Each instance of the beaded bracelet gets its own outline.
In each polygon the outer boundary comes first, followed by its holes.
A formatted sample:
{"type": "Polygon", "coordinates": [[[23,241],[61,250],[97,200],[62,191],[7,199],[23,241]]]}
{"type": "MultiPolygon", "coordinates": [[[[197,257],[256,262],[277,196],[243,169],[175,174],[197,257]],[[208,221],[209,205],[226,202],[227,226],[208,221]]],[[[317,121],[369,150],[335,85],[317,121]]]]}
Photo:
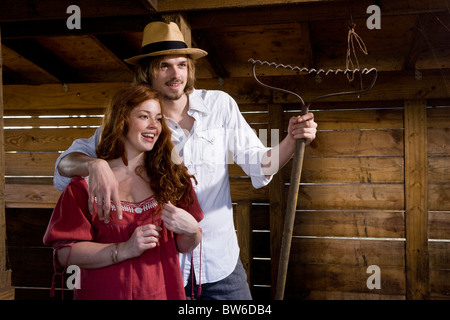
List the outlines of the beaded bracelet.
{"type": "Polygon", "coordinates": [[[118,245],[120,244],[116,243],[115,244],[114,249],[111,250],[111,257],[113,264],[117,264],[119,263],[118,258],[118,245]]]}

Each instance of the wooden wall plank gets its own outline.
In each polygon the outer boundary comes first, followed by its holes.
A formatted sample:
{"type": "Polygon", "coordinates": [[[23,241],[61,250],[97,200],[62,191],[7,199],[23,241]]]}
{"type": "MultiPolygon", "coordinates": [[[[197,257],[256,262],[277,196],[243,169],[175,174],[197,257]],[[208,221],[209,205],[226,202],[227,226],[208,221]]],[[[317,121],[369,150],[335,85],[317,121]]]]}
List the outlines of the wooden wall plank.
{"type": "Polygon", "coordinates": [[[450,242],[438,241],[429,242],[430,268],[430,276],[431,298],[440,299],[450,299],[450,242]]]}
{"type": "MultiPolygon", "coordinates": [[[[446,88],[443,76],[447,71],[441,68],[438,72],[434,71],[424,71],[421,80],[417,81],[414,76],[414,71],[403,71],[379,72],[376,84],[370,91],[360,96],[359,101],[390,100],[417,99],[448,98],[448,89],[446,88]]],[[[289,77],[277,77],[275,86],[296,92],[301,95],[305,101],[310,101],[314,98],[328,93],[355,90],[348,82],[345,76],[333,76],[323,77],[321,83],[317,84],[312,76],[310,77],[297,77],[296,81],[289,77]]],[[[297,103],[297,99],[294,96],[276,92],[274,95],[274,103],[297,103]]],[[[356,101],[357,97],[353,95],[334,97],[332,101],[356,101]]],[[[363,83],[368,83],[370,80],[369,75],[367,80],[363,83]]]]}
{"type": "Polygon", "coordinates": [[[434,184],[430,183],[428,186],[428,209],[432,211],[450,211],[450,185],[446,184],[434,184]]]}
{"type": "MultiPolygon", "coordinates": [[[[282,239],[287,195],[283,192],[284,180],[284,175],[288,173],[290,178],[292,162],[289,162],[289,168],[284,167],[273,177],[271,182],[269,185],[269,196],[270,210],[269,214],[270,218],[270,246],[271,268],[271,295],[274,299],[276,292],[276,286],[278,275],[279,264],[282,239]]],[[[282,125],[283,110],[281,105],[269,105],[269,130],[280,128],[282,125]]],[[[279,136],[281,140],[283,137],[279,136]]]]}
{"type": "MultiPolygon", "coordinates": [[[[302,183],[385,183],[396,184],[404,182],[404,162],[403,157],[367,157],[309,157],[304,159],[304,169],[302,175],[302,183]]],[[[292,165],[289,163],[283,172],[285,181],[289,180],[289,171],[292,165]]]]}
{"type": "MultiPolygon", "coordinates": [[[[310,157],[304,159],[304,169],[302,173],[302,183],[389,183],[396,184],[404,182],[404,161],[402,157],[310,157]]],[[[449,162],[444,159],[442,161],[434,160],[430,160],[430,164],[436,162],[433,166],[435,173],[437,183],[445,178],[439,174],[449,162]],[[441,162],[445,163],[443,167],[439,166],[441,162]]],[[[230,176],[239,177],[246,176],[241,168],[234,164],[230,164],[229,167],[230,176]]],[[[291,163],[289,162],[285,167],[283,171],[283,181],[288,182],[290,177],[291,163]]]]}
{"type": "Polygon", "coordinates": [[[295,250],[293,256],[295,259],[291,260],[303,264],[317,264],[357,266],[366,267],[373,264],[381,266],[398,267],[405,267],[405,255],[404,257],[405,244],[405,240],[388,240],[382,239],[376,240],[356,239],[322,238],[318,237],[314,238],[310,238],[294,237],[292,245],[295,250]]]}
{"type": "MultiPolygon", "coordinates": [[[[0,300],[7,299],[14,299],[14,291],[11,287],[11,273],[7,266],[6,229],[5,206],[5,151],[4,123],[3,119],[4,111],[3,86],[3,70],[2,49],[0,45],[0,300]]],[[[0,31],[0,43],[1,41],[1,29],[0,31]]]]}
{"type": "Polygon", "coordinates": [[[315,140],[305,152],[305,157],[347,156],[388,156],[403,156],[403,130],[399,129],[387,129],[385,130],[371,130],[331,131],[327,131],[319,132],[315,140]]]}
{"type": "Polygon", "coordinates": [[[5,110],[24,110],[43,109],[52,110],[75,109],[82,110],[88,108],[101,109],[105,107],[105,103],[120,89],[130,84],[126,82],[112,82],[110,83],[90,83],[68,84],[66,87],[60,84],[52,84],[32,86],[28,85],[8,85],[4,87],[4,100],[5,110]]]}
{"type": "Polygon", "coordinates": [[[238,241],[240,249],[240,255],[241,261],[247,274],[247,280],[251,288],[251,274],[252,252],[252,239],[251,210],[251,201],[242,201],[237,204],[236,208],[236,212],[235,219],[238,241]]]}
{"type": "Polygon", "coordinates": [[[250,179],[231,179],[230,181],[231,195],[232,199],[237,202],[241,201],[245,201],[251,198],[255,202],[263,201],[267,201],[269,188],[267,187],[262,188],[258,189],[254,189],[251,183],[250,179]]]}
{"type": "Polygon", "coordinates": [[[450,211],[429,211],[428,215],[429,221],[429,239],[441,239],[450,240],[450,211]]]}
{"type": "Polygon", "coordinates": [[[444,156],[442,157],[428,157],[428,179],[429,183],[444,184],[450,182],[450,156],[444,156]]]}
{"type": "Polygon", "coordinates": [[[6,207],[43,208],[54,208],[55,205],[60,196],[61,192],[57,190],[51,185],[28,185],[6,184],[5,193],[6,207]]]}
{"type": "Polygon", "coordinates": [[[55,162],[60,154],[51,152],[46,153],[38,152],[30,152],[26,153],[5,153],[6,170],[5,175],[8,176],[53,176],[55,167],[55,162]]]}
{"type": "Polygon", "coordinates": [[[6,131],[10,127],[30,127],[38,129],[40,127],[61,127],[64,129],[70,127],[80,127],[84,126],[93,127],[97,127],[101,125],[102,117],[78,117],[74,118],[69,117],[65,118],[64,117],[56,118],[58,117],[48,118],[20,118],[10,118],[4,119],[6,131]]]}
{"type": "Polygon", "coordinates": [[[430,278],[430,293],[431,299],[450,299],[450,241],[450,203],[450,187],[447,185],[450,180],[450,172],[448,164],[450,163],[450,149],[447,147],[450,142],[450,104],[443,102],[440,107],[427,108],[428,144],[428,235],[432,241],[428,241],[430,278]]]}
{"type": "Polygon", "coordinates": [[[410,101],[405,101],[405,188],[406,232],[406,277],[407,281],[406,292],[407,299],[420,300],[430,298],[429,258],[428,245],[428,230],[427,167],[427,134],[426,103],[422,100],[412,100],[410,101]]]}
{"type": "MultiPolygon", "coordinates": [[[[446,241],[433,241],[429,243],[430,259],[430,269],[443,270],[450,271],[450,242],[446,241]]],[[[450,291],[446,293],[450,296],[450,291]]]]}
{"type": "Polygon", "coordinates": [[[79,128],[75,129],[71,128],[72,129],[29,129],[5,130],[5,151],[50,151],[54,152],[66,150],[76,138],[88,138],[93,135],[95,129],[89,128],[79,128]]]}
{"type": "Polygon", "coordinates": [[[427,123],[428,127],[449,127],[450,125],[450,102],[446,101],[442,101],[442,105],[438,106],[428,107],[427,110],[427,123]]]}
{"type": "Polygon", "coordinates": [[[310,211],[297,211],[294,232],[295,236],[341,237],[395,238],[405,238],[404,221],[404,211],[339,211],[331,210],[327,211],[315,210],[310,211]]]}
{"type": "Polygon", "coordinates": [[[450,154],[450,127],[446,127],[442,128],[437,127],[435,128],[430,128],[426,131],[428,131],[428,154],[434,156],[440,156],[444,155],[449,156],[450,154]]]}
{"type": "Polygon", "coordinates": [[[318,184],[316,185],[301,185],[298,202],[298,208],[301,210],[385,210],[389,211],[396,210],[404,210],[404,184],[318,184]]]}
{"type": "Polygon", "coordinates": [[[316,238],[310,239],[294,238],[292,245],[291,261],[288,278],[287,295],[295,295],[295,292],[324,291],[334,291],[368,293],[375,293],[383,295],[405,295],[405,277],[404,273],[405,261],[404,255],[405,247],[405,241],[368,240],[346,239],[324,239],[316,238]],[[380,267],[381,277],[381,289],[372,290],[367,287],[367,280],[369,276],[366,269],[371,265],[376,265],[380,267]]]}
{"type": "MultiPolygon", "coordinates": [[[[60,119],[67,116],[77,119],[80,119],[85,116],[94,116],[103,115],[105,109],[100,107],[97,108],[93,107],[87,106],[83,108],[73,109],[45,109],[45,105],[36,105],[36,108],[30,109],[11,109],[5,110],[5,116],[10,117],[25,117],[23,116],[32,117],[53,117],[57,119],[60,119]]],[[[74,125],[79,125],[80,121],[74,120],[74,125]]]]}
{"type": "MultiPolygon", "coordinates": [[[[368,109],[364,110],[359,103],[359,110],[321,110],[313,111],[315,120],[319,125],[319,130],[332,130],[361,129],[390,129],[403,128],[403,108],[389,109],[368,109]]],[[[295,114],[295,112],[285,112],[283,123],[287,125],[289,118],[295,114]]]]}
{"type": "MultiPolygon", "coordinates": [[[[445,69],[432,71],[424,71],[422,79],[419,81],[415,80],[413,71],[380,72],[376,84],[373,89],[366,93],[361,95],[360,99],[353,95],[336,97],[332,99],[320,101],[312,105],[313,109],[330,101],[337,102],[362,102],[397,100],[425,98],[424,99],[448,99],[448,91],[443,80],[443,74],[449,72],[445,69]],[[392,85],[394,82],[396,86],[392,85]]],[[[205,88],[225,91],[235,98],[238,104],[270,103],[291,104],[299,106],[298,99],[291,95],[287,95],[275,92],[273,94],[274,99],[272,99],[272,93],[255,83],[254,79],[246,77],[240,78],[227,78],[223,84],[218,84],[216,79],[198,79],[196,82],[196,88],[205,88]]],[[[304,76],[293,76],[267,77],[261,76],[260,80],[270,85],[296,92],[302,95],[305,101],[309,101],[314,98],[324,94],[335,92],[337,83],[342,83],[342,88],[337,91],[353,90],[346,78],[342,75],[342,80],[334,77],[324,77],[321,83],[317,84],[313,77],[308,78],[304,76]]],[[[252,72],[248,67],[248,73],[252,72]]]]}
{"type": "MultiPolygon", "coordinates": [[[[71,109],[104,108],[106,102],[119,89],[130,84],[127,82],[113,82],[109,83],[92,83],[68,84],[67,88],[59,84],[50,84],[34,86],[24,85],[8,85],[4,87],[4,96],[5,112],[12,110],[28,110],[37,109],[52,110],[71,109]]],[[[359,100],[353,95],[340,97],[329,101],[347,101],[351,103],[359,102],[364,109],[364,102],[379,101],[413,99],[420,97],[431,99],[448,98],[448,93],[442,81],[442,73],[437,70],[423,73],[423,79],[419,81],[415,80],[413,72],[392,72],[380,73],[376,86],[369,93],[362,95],[359,100]],[[401,85],[393,87],[392,82],[401,85]]],[[[261,103],[266,104],[272,102],[272,93],[260,86],[251,78],[231,78],[225,80],[224,85],[219,85],[215,79],[198,79],[196,88],[203,88],[224,90],[237,100],[239,105],[261,103]]],[[[318,85],[312,80],[298,77],[277,77],[277,83],[273,83],[272,79],[262,77],[262,81],[288,89],[293,83],[304,91],[304,99],[307,101],[322,94],[334,91],[337,79],[331,79],[318,85]]],[[[279,96],[274,103],[289,103],[298,105],[298,101],[290,100],[290,97],[279,96]]],[[[325,101],[316,103],[318,106],[329,103],[325,101]]]]}

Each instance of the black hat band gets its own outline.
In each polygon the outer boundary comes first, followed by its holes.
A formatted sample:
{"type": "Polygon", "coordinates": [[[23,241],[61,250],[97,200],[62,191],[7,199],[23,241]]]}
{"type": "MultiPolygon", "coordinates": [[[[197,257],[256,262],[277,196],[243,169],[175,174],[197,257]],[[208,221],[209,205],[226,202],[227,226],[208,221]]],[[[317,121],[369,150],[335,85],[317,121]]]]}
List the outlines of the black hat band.
{"type": "Polygon", "coordinates": [[[148,44],[142,47],[142,54],[148,54],[150,53],[162,51],[176,49],[185,49],[189,47],[183,42],[181,41],[160,41],[162,42],[157,42],[148,44]]]}

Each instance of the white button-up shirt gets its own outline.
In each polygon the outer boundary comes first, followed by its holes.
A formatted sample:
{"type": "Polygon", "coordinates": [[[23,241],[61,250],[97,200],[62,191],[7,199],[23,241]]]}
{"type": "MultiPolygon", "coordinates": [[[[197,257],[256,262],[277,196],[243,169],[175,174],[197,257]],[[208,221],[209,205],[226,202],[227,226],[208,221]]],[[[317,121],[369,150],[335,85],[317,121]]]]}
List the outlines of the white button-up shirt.
{"type": "MultiPolygon", "coordinates": [[[[202,243],[193,252],[194,270],[197,282],[206,283],[216,282],[225,278],[234,270],[239,254],[239,249],[233,219],[233,213],[228,172],[228,164],[234,162],[238,164],[251,179],[254,187],[259,188],[268,184],[271,179],[266,177],[262,172],[261,163],[263,155],[269,150],[260,140],[242,116],[234,99],[224,92],[208,90],[195,90],[189,97],[189,107],[188,114],[195,119],[194,124],[190,132],[186,132],[173,120],[166,118],[166,122],[172,132],[172,138],[175,148],[189,172],[196,177],[198,184],[194,186],[198,199],[204,213],[204,218],[200,223],[203,232],[202,237],[202,243]]],[[[61,158],[70,152],[81,152],[92,157],[96,157],[95,149],[100,137],[99,128],[93,137],[86,139],[78,139],[57,160],[56,167],[61,158]]],[[[181,268],[185,285],[191,271],[191,254],[180,254],[181,268]]],[[[61,176],[55,168],[54,182],[55,187],[61,190],[66,186],[70,179],[61,176]]]]}

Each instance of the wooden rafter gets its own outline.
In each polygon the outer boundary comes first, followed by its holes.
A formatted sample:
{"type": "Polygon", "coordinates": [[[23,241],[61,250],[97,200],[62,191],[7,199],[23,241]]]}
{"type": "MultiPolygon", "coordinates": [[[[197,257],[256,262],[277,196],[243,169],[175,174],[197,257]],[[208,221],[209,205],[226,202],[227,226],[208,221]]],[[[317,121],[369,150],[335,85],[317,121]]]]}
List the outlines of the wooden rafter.
{"type": "Polygon", "coordinates": [[[39,43],[32,39],[29,39],[20,41],[12,40],[5,40],[4,43],[6,46],[55,77],[62,83],[78,82],[82,82],[83,78],[78,75],[78,72],[62,61],[51,52],[42,47],[39,43]]]}
{"type": "Polygon", "coordinates": [[[78,5],[81,11],[81,15],[83,19],[88,18],[113,17],[136,15],[148,13],[149,8],[144,6],[140,0],[86,0],[74,1],[75,3],[57,0],[33,1],[2,0],[0,3],[0,22],[17,21],[28,21],[32,20],[37,21],[42,20],[67,19],[71,15],[66,12],[69,5],[74,4],[78,5]]]}
{"type": "MultiPolygon", "coordinates": [[[[157,8],[159,12],[200,10],[207,9],[241,8],[255,7],[270,6],[284,4],[287,2],[284,0],[246,0],[248,1],[234,0],[225,1],[217,0],[210,0],[206,1],[188,0],[181,1],[173,0],[165,0],[161,1],[158,1],[157,8]]],[[[328,1],[330,0],[291,0],[290,3],[294,4],[315,3],[328,1]]],[[[344,0],[331,0],[334,2],[339,2],[344,0]]]]}
{"type": "Polygon", "coordinates": [[[228,77],[229,73],[226,69],[222,62],[219,58],[213,47],[209,44],[208,37],[208,33],[202,30],[198,30],[193,33],[194,42],[196,46],[208,52],[208,55],[204,58],[208,61],[207,66],[213,77],[218,77],[223,79],[228,77]]]}
{"type": "Polygon", "coordinates": [[[146,9],[150,12],[156,12],[158,9],[158,0],[140,0],[140,1],[146,9]]]}
{"type": "Polygon", "coordinates": [[[423,50],[427,48],[427,44],[426,44],[424,32],[425,28],[429,25],[431,17],[430,14],[423,14],[418,16],[416,26],[413,32],[413,35],[410,44],[409,51],[405,59],[405,67],[404,65],[405,70],[414,70],[419,56],[423,50]]]}
{"type": "Polygon", "coordinates": [[[300,36],[304,51],[305,51],[306,61],[305,67],[311,68],[315,66],[314,53],[314,51],[310,36],[309,26],[309,22],[302,22],[300,28],[301,32],[300,36]]]}
{"type": "MultiPolygon", "coordinates": [[[[222,7],[215,10],[202,10],[203,8],[193,9],[195,8],[186,9],[178,8],[178,12],[188,11],[191,18],[192,29],[203,28],[207,26],[211,28],[230,26],[285,23],[304,21],[328,21],[354,18],[355,19],[366,19],[370,16],[366,13],[368,6],[375,4],[373,0],[361,0],[359,1],[334,1],[333,6],[333,10],[324,10],[320,2],[307,2],[300,4],[295,4],[291,2],[282,6],[271,6],[269,11],[267,7],[262,6],[234,7],[222,7]]],[[[416,2],[412,4],[407,0],[400,0],[396,1],[381,1],[382,13],[383,17],[395,16],[414,15],[427,13],[448,12],[448,8],[445,1],[436,1],[431,4],[423,2],[416,2]]],[[[163,13],[165,11],[161,10],[159,12],[163,13]]]]}
{"type": "Polygon", "coordinates": [[[224,78],[228,76],[228,73],[207,40],[207,36],[206,32],[198,31],[194,33],[191,30],[191,26],[190,21],[186,15],[178,13],[163,15],[162,19],[167,22],[173,22],[177,23],[179,27],[185,38],[186,43],[191,47],[194,43],[198,47],[208,52],[208,54],[205,59],[207,60],[206,66],[214,77],[224,78]]]}
{"type": "Polygon", "coordinates": [[[70,30],[65,27],[66,20],[19,21],[5,22],[2,23],[3,37],[4,40],[13,39],[36,38],[43,37],[75,35],[98,34],[114,34],[132,32],[141,32],[147,23],[151,21],[160,19],[159,15],[151,16],[144,14],[139,15],[112,17],[83,18],[82,23],[82,28],[79,30],[70,30]]]}

